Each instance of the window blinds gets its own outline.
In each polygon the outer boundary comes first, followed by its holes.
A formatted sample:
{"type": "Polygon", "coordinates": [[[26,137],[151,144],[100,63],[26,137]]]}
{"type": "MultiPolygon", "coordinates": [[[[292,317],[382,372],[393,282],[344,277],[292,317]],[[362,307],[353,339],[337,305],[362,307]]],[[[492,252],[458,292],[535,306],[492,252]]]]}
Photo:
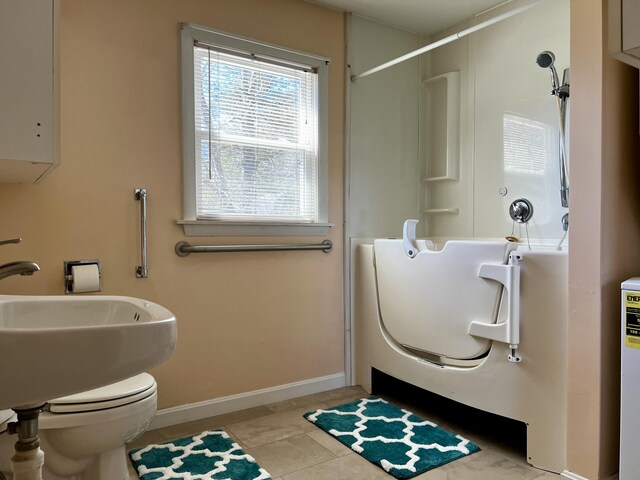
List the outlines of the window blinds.
{"type": "Polygon", "coordinates": [[[194,90],[197,218],[234,221],[295,222],[318,222],[318,140],[317,75],[314,71],[254,57],[246,53],[237,55],[196,44],[194,48],[194,90]]]}

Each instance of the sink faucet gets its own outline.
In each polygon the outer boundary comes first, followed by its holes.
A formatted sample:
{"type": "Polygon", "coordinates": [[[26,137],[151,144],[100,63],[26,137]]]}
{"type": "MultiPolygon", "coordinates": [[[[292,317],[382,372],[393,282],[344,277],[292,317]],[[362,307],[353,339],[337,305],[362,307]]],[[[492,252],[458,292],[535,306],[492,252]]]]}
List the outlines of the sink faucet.
{"type": "MultiPolygon", "coordinates": [[[[36,263],[28,261],[16,261],[14,262],[10,262],[0,266],[0,280],[15,275],[31,275],[35,272],[40,270],[40,268],[36,263]]],[[[1,240],[0,245],[20,243],[21,239],[19,238],[13,238],[15,239],[1,240]]]]}
{"type": "Polygon", "coordinates": [[[31,275],[35,272],[40,270],[40,267],[36,263],[27,261],[16,261],[0,265],[0,280],[15,275],[31,275]]]}

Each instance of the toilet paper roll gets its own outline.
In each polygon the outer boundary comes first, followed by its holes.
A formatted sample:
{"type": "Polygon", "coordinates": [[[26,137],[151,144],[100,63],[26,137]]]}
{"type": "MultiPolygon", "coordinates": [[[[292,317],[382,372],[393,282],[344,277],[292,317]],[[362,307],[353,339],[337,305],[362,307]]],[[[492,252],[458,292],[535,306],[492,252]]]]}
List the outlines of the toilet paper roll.
{"type": "Polygon", "coordinates": [[[95,292],[100,291],[100,274],[97,264],[90,264],[88,265],[79,265],[71,267],[71,273],[73,278],[72,291],[74,293],[95,292]]]}

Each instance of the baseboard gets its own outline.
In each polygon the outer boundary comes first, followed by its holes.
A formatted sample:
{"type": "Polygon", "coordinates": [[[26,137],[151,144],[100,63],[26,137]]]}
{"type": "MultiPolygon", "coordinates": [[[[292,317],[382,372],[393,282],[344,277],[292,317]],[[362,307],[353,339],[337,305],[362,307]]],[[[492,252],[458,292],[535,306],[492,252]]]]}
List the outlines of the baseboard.
{"type": "MultiPolygon", "coordinates": [[[[572,480],[590,480],[586,478],[566,470],[564,470],[561,475],[562,478],[572,480]]],[[[618,475],[617,473],[607,478],[606,480],[618,480],[618,475]]]]}
{"type": "Polygon", "coordinates": [[[561,475],[561,478],[572,480],[590,480],[586,478],[566,470],[564,470],[561,475]]]}
{"type": "Polygon", "coordinates": [[[292,383],[214,399],[201,402],[163,409],[158,411],[149,428],[151,430],[223,414],[285,400],[297,397],[326,391],[345,386],[345,372],[292,383]]]}

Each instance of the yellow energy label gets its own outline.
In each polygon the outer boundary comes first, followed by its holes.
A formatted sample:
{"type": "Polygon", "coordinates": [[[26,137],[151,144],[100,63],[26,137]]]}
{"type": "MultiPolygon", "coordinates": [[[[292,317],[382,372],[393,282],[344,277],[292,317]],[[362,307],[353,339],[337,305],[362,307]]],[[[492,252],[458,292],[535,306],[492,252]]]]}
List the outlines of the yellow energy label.
{"type": "Polygon", "coordinates": [[[627,347],[640,349],[640,292],[625,292],[625,346],[627,347]]]}

